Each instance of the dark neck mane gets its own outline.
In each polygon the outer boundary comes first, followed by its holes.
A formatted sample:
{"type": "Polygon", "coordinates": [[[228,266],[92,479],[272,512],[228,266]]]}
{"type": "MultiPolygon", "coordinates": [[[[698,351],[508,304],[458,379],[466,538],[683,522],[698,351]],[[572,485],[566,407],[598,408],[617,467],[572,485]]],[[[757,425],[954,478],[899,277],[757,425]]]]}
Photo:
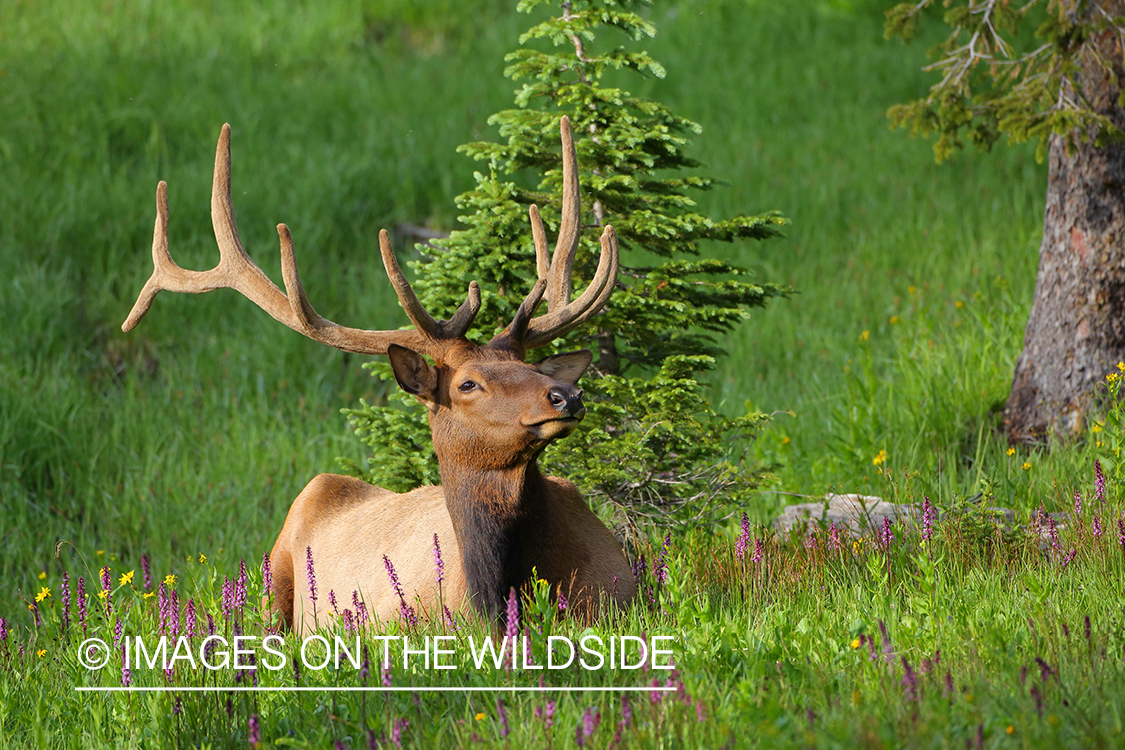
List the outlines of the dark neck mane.
{"type": "Polygon", "coordinates": [[[526,464],[510,469],[483,471],[466,471],[442,467],[443,490],[460,548],[467,583],[475,608],[492,621],[501,617],[505,610],[510,588],[518,590],[531,574],[531,559],[544,528],[544,499],[546,484],[535,461],[526,464]]]}

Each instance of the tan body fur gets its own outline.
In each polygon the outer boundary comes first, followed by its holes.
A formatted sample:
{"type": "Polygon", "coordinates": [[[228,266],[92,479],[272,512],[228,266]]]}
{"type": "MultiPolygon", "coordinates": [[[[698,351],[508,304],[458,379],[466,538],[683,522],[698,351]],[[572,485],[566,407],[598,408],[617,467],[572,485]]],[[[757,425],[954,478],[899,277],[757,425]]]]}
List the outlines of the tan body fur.
{"type": "MultiPolygon", "coordinates": [[[[459,547],[441,487],[425,486],[401,495],[348,477],[327,474],[316,476],[295,500],[271,554],[274,582],[275,608],[297,631],[307,631],[335,619],[327,594],[334,590],[340,611],[353,609],[352,592],[356,592],[370,614],[378,620],[390,621],[400,617],[400,602],[393,589],[381,556],[386,555],[394,565],[408,603],[421,613],[441,619],[442,603],[457,614],[469,613],[469,595],[459,547]],[[312,548],[317,588],[316,619],[307,581],[306,548],[312,548]],[[437,533],[445,566],[440,599],[433,550],[433,535],[437,533]]],[[[593,615],[602,592],[622,606],[636,594],[635,581],[616,539],[585,504],[573,483],[547,476],[551,496],[547,521],[538,544],[542,556],[535,566],[539,577],[561,586],[574,612],[580,616],[593,615]]]]}

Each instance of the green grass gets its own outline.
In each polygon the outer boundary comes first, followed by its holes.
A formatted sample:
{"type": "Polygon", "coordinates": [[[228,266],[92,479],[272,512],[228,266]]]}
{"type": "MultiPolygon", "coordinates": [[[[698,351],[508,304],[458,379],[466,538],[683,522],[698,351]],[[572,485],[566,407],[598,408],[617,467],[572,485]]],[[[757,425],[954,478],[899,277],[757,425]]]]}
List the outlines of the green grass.
{"type": "MultiPolygon", "coordinates": [[[[512,104],[501,58],[531,21],[499,0],[473,3],[335,2],[307,4],[0,4],[0,325],[0,613],[17,628],[7,646],[26,652],[0,658],[0,732],[28,745],[243,743],[248,713],[258,712],[272,740],[292,729],[297,742],[323,746],[360,726],[354,699],[321,695],[238,702],[229,718],[222,700],[189,701],[176,719],[168,697],[92,698],[70,692],[79,675],[53,631],[34,632],[25,604],[42,585],[111,565],[116,575],[149,554],[157,570],[195,579],[201,551],[221,577],[270,548],[291,500],[311,477],[363,452],[338,409],[385,397],[355,357],[333,353],[284,329],[234,293],[161,296],[141,326],[127,336],[118,330],[148,272],[155,183],[169,181],[172,252],[184,267],[207,268],[217,258],[207,214],[212,150],[221,123],[233,123],[234,197],[243,241],[259,265],[278,280],[276,222],[292,227],[309,296],[327,318],[362,327],[397,327],[403,320],[374,251],[376,230],[405,222],[451,229],[457,216],[452,197],[471,187],[474,164],[454,153],[457,144],[490,136],[487,115],[512,104]],[[78,714],[91,717],[80,735],[58,723],[78,714]]],[[[1026,511],[1067,506],[1098,455],[1110,466],[1121,441],[1101,432],[1082,445],[1008,453],[1000,418],[1034,285],[1046,170],[1023,145],[934,165],[929,145],[887,128],[885,109],[924,90],[923,49],[883,41],[875,3],[724,3],[686,0],[649,11],[660,33],[645,46],[670,72],[666,79],[628,85],[705,126],[694,154],[729,185],[699,197],[703,211],[723,216],[778,208],[793,221],[785,240],[714,249],[800,291],[772,305],[730,336],[713,391],[723,409],[781,411],[756,446],[759,458],[777,464],[775,482],[748,514],[763,523],[793,494],[855,491],[947,506],[984,488],[997,504],[1026,511]]],[[[675,539],[669,614],[637,611],[620,628],[665,628],[684,636],[686,689],[705,706],[703,723],[683,701],[650,711],[631,743],[719,747],[736,731],[736,744],[841,746],[962,745],[983,725],[987,743],[1093,745],[1121,726],[1121,684],[1120,557],[1105,538],[1065,568],[1016,543],[1015,557],[952,565],[967,545],[954,538],[938,582],[943,619],[918,611],[916,546],[892,560],[886,592],[870,591],[866,554],[829,564],[777,546],[779,572],[758,588],[710,532],[675,539]],[[882,619],[913,665],[940,647],[958,689],[953,701],[929,683],[915,708],[901,701],[902,665],[866,661],[847,644],[882,619]],[[1015,674],[1040,654],[1062,677],[1043,681],[1043,712],[1015,674]],[[1088,613],[1107,657],[1095,667],[1077,632],[1088,613]]],[[[405,697],[393,709],[438,738],[466,741],[472,731],[500,746],[494,704],[427,696],[416,710],[405,697]],[[436,721],[449,707],[465,726],[436,721]]],[[[538,742],[530,698],[512,704],[513,742],[538,742]]],[[[566,745],[589,701],[561,699],[557,744],[566,745]]],[[[596,746],[607,746],[621,706],[606,699],[596,746]]],[[[138,598],[130,627],[149,628],[153,614],[138,598]]]]}

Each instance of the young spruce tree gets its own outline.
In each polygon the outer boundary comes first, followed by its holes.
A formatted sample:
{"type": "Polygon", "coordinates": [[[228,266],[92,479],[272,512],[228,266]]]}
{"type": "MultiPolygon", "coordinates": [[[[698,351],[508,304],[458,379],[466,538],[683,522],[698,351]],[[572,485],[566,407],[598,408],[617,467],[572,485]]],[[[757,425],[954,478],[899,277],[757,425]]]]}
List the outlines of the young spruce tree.
{"type": "MultiPolygon", "coordinates": [[[[695,374],[711,369],[722,350],[715,339],[748,318],[748,310],[785,291],[776,285],[753,283],[745,270],[719,260],[700,258],[699,243],[705,240],[763,239],[777,235],[784,221],[776,212],[717,221],[696,212],[688,191],[710,189],[711,179],[678,174],[699,165],[684,154],[689,135],[701,132],[700,126],[669,111],[663,105],[602,84],[603,74],[614,69],[663,78],[664,69],[646,53],[605,44],[621,34],[634,42],[656,31],[635,9],[649,3],[624,0],[570,1],[520,37],[521,49],[508,55],[505,75],[523,84],[516,94],[517,108],[493,115],[488,122],[499,127],[501,143],[472,143],[460,149],[488,167],[475,175],[478,187],[457,199],[465,227],[431,247],[419,246],[424,259],[412,265],[419,277],[415,286],[430,311],[448,317],[461,301],[467,279],[479,280],[483,301],[472,335],[486,341],[509,321],[535,278],[535,260],[527,206],[537,203],[549,232],[558,231],[561,194],[560,115],[570,117],[576,142],[584,226],[574,270],[574,287],[584,289],[596,266],[602,224],[612,224],[619,236],[622,265],[617,287],[602,315],[553,344],[553,352],[590,347],[597,358],[582,382],[589,412],[579,430],[540,457],[545,470],[574,481],[594,505],[613,510],[618,521],[645,517],[659,522],[700,520],[722,505],[742,503],[760,482],[761,470],[749,461],[745,450],[765,416],[754,412],[730,419],[714,412],[695,374]],[[528,174],[541,176],[534,189],[521,186],[528,174]]],[[[364,405],[348,414],[353,428],[378,459],[363,467],[348,463],[345,469],[366,480],[395,489],[440,482],[423,409],[364,405]]],[[[534,13],[547,0],[523,0],[518,10],[534,13]]],[[[389,366],[376,364],[377,375],[390,380],[389,366]]]]}

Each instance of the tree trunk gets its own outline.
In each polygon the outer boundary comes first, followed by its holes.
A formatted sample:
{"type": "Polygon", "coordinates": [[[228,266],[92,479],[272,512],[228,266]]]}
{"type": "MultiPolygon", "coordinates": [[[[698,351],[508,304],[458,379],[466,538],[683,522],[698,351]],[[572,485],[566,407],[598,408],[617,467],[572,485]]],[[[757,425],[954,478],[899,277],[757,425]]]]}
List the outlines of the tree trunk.
{"type": "MultiPolygon", "coordinates": [[[[1125,358],[1125,144],[1118,142],[1099,148],[1090,141],[1067,150],[1066,139],[1056,135],[1050,141],[1046,210],[1034,300],[1004,417],[1010,441],[1026,442],[1052,435],[1064,438],[1081,434],[1096,397],[1096,385],[1125,358]]],[[[1125,128],[1125,113],[1118,101],[1123,88],[1099,70],[1086,68],[1082,82],[1083,94],[1095,110],[1109,116],[1119,128],[1125,128]]],[[[1120,75],[1122,52],[1111,38],[1097,41],[1120,75]]]]}

